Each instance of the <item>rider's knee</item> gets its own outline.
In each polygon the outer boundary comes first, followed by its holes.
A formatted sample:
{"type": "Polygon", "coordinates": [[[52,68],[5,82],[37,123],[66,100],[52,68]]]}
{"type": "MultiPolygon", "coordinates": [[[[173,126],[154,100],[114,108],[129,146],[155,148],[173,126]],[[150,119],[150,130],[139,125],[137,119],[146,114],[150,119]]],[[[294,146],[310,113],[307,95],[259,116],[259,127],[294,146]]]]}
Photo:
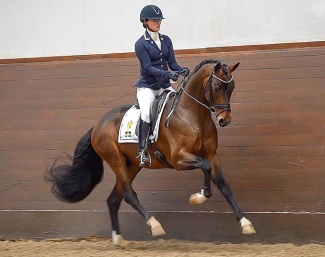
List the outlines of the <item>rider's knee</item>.
{"type": "Polygon", "coordinates": [[[141,114],[141,119],[147,123],[150,123],[150,117],[149,113],[143,112],[141,114]]]}

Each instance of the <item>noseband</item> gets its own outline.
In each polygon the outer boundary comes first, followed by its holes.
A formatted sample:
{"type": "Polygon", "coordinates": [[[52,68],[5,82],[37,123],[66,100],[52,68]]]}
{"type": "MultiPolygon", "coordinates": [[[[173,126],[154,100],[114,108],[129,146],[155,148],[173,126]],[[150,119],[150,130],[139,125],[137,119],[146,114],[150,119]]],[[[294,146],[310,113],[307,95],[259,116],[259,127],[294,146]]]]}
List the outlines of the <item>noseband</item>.
{"type": "Polygon", "coordinates": [[[208,106],[198,100],[189,94],[185,89],[183,85],[182,84],[182,89],[187,96],[188,96],[196,102],[208,109],[209,109],[211,113],[212,113],[217,117],[222,113],[226,111],[227,111],[231,112],[230,105],[231,104],[215,104],[213,100],[212,93],[212,80],[215,79],[216,79],[222,82],[223,83],[227,84],[233,81],[233,76],[227,81],[223,80],[215,75],[213,72],[214,72],[214,69],[212,69],[208,80],[205,86],[207,86],[209,83],[211,88],[210,91],[210,106],[208,106]],[[217,112],[218,108],[221,111],[217,112]]]}

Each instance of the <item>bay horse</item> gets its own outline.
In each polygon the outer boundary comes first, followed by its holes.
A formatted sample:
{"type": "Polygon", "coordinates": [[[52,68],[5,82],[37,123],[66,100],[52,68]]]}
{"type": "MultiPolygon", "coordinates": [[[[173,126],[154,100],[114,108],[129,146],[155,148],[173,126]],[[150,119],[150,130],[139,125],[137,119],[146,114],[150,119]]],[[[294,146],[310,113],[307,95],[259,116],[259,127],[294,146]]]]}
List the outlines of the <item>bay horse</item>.
{"type": "MultiPolygon", "coordinates": [[[[210,181],[214,183],[228,202],[241,226],[243,235],[256,233],[252,223],[246,218],[236,202],[228,185],[223,177],[219,158],[217,154],[218,136],[213,116],[215,116],[218,125],[222,127],[227,126],[231,121],[230,97],[235,87],[235,83],[232,74],[240,64],[229,66],[217,60],[205,60],[196,66],[176,93],[177,101],[169,99],[163,112],[159,129],[159,138],[154,144],[161,152],[170,166],[177,170],[191,170],[199,168],[203,171],[204,179],[204,185],[201,191],[190,196],[190,204],[201,204],[212,196],[210,181]],[[169,116],[168,109],[173,108],[173,113],[169,116]],[[166,127],[167,115],[169,120],[166,127]]],[[[112,241],[117,244],[123,241],[119,224],[118,212],[122,199],[130,205],[143,216],[146,222],[151,228],[152,235],[156,236],[166,234],[161,225],[141,204],[136,193],[132,187],[132,183],[141,168],[137,159],[138,151],[138,145],[133,143],[118,144],[118,132],[122,118],[131,105],[118,107],[106,113],[80,140],[75,149],[71,164],[59,165],[53,164],[44,174],[45,181],[51,183],[51,191],[59,200],[69,202],[78,202],[87,197],[101,180],[103,175],[103,160],[107,163],[116,175],[116,183],[107,200],[108,209],[110,213],[112,229],[112,241]]],[[[160,169],[166,167],[152,157],[152,163],[149,169],[160,169]]],[[[153,144],[150,144],[148,149],[151,156],[153,155],[153,144]]]]}

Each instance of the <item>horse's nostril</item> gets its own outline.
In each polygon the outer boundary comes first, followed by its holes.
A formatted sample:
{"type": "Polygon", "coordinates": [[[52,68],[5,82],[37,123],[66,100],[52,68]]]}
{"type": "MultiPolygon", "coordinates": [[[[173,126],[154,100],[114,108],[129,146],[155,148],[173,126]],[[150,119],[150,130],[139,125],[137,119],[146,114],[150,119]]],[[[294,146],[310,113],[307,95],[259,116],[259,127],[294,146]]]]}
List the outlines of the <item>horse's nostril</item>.
{"type": "Polygon", "coordinates": [[[230,122],[224,119],[220,119],[218,123],[219,123],[219,126],[223,127],[227,126],[230,122]]]}

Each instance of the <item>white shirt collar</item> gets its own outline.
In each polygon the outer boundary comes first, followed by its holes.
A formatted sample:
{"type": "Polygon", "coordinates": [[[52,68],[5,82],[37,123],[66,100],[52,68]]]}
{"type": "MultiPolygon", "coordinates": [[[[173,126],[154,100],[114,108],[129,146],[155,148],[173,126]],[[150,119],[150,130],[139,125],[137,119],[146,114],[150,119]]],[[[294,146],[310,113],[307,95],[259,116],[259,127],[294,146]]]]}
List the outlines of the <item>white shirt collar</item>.
{"type": "Polygon", "coordinates": [[[161,51],[161,40],[163,40],[163,39],[162,37],[160,41],[160,34],[157,32],[153,32],[147,29],[144,34],[144,39],[146,40],[150,40],[152,39],[151,43],[155,42],[155,43],[161,51]],[[151,38],[148,38],[146,33],[148,33],[151,38]],[[154,38],[155,35],[157,40],[154,40],[155,36],[154,38]]]}
{"type": "Polygon", "coordinates": [[[153,32],[148,29],[147,30],[148,33],[152,39],[155,39],[156,36],[157,40],[159,40],[159,32],[153,32]]]}

